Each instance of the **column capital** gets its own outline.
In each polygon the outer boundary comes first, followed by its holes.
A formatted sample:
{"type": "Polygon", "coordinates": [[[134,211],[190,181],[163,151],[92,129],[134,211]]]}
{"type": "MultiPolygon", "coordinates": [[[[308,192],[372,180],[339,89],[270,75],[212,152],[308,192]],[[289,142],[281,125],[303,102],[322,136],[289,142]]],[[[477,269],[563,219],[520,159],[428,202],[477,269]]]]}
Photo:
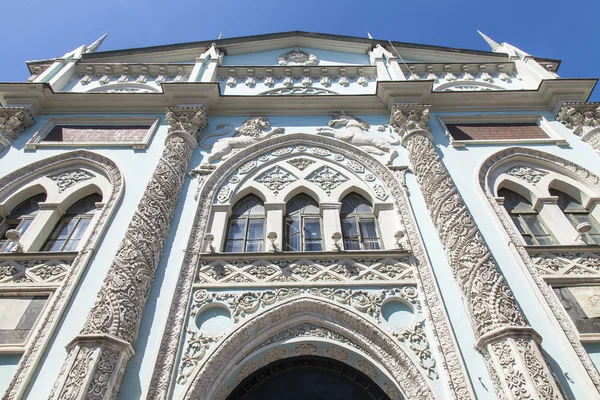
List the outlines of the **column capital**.
{"type": "Polygon", "coordinates": [[[428,129],[428,122],[430,118],[430,105],[393,105],[390,117],[390,124],[401,139],[403,146],[407,137],[415,133],[425,133],[431,140],[431,135],[428,129]]]}
{"type": "Polygon", "coordinates": [[[576,135],[581,136],[591,129],[600,127],[600,103],[596,102],[589,103],[579,102],[565,102],[561,108],[556,118],[556,120],[564,124],[567,128],[571,128],[576,135]]]}
{"type": "Polygon", "coordinates": [[[169,135],[177,133],[182,134],[187,134],[197,142],[201,131],[205,129],[208,125],[208,119],[206,109],[204,106],[195,106],[191,107],[183,106],[177,107],[168,107],[166,113],[166,122],[170,125],[169,130],[169,135]]]}

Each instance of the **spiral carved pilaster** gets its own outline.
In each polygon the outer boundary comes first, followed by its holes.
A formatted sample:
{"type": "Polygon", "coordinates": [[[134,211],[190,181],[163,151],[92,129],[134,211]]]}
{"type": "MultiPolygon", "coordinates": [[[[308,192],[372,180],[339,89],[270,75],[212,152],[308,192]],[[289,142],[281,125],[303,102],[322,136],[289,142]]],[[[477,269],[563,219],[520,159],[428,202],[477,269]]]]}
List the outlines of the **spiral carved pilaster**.
{"type": "Polygon", "coordinates": [[[428,129],[429,106],[393,106],[390,123],[407,149],[414,173],[439,236],[465,303],[474,332],[478,340],[476,347],[493,361],[488,363],[491,375],[499,377],[496,389],[498,396],[510,399],[533,398],[560,399],[562,395],[538,347],[537,335],[529,326],[477,226],[443,162],[434,147],[431,134],[428,129]],[[519,378],[511,375],[513,365],[505,365],[509,358],[519,369],[519,378]],[[517,347],[517,336],[523,345],[517,347]]]}
{"type": "Polygon", "coordinates": [[[200,133],[207,125],[207,117],[204,107],[168,108],[166,118],[170,127],[164,150],[150,181],[128,228],[81,333],[74,341],[54,391],[53,399],[115,399],[120,389],[120,376],[133,353],[132,347],[136,340],[142,316],[155,273],[187,173],[194,148],[200,133]]]}

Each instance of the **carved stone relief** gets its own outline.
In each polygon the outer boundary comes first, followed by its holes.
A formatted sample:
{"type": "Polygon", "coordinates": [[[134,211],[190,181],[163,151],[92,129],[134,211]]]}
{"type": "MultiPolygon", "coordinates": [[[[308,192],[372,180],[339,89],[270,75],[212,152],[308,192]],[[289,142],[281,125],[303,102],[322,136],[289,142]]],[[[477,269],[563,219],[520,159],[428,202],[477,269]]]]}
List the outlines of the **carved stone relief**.
{"type": "Polygon", "coordinates": [[[286,162],[293,166],[302,171],[308,167],[312,164],[316,162],[315,161],[307,158],[294,158],[296,159],[289,160],[286,162]]]}
{"type": "Polygon", "coordinates": [[[23,131],[34,124],[34,121],[29,109],[17,107],[4,107],[0,109],[0,151],[9,146],[18,136],[23,131]]]}
{"type": "MultiPolygon", "coordinates": [[[[102,360],[109,351],[118,351],[117,362],[111,368],[110,377],[99,376],[102,380],[111,381],[127,362],[133,353],[131,349],[137,337],[140,321],[163,247],[188,169],[194,145],[200,133],[208,124],[205,108],[167,108],[166,120],[170,126],[170,130],[165,147],[151,179],[127,230],[84,327],[69,352],[75,354],[80,354],[85,343],[89,343],[90,339],[99,335],[105,338],[92,344],[97,351],[94,356],[95,370],[84,373],[77,364],[65,365],[66,376],[79,375],[79,376],[94,375],[101,364],[96,360],[102,360]],[[107,335],[121,339],[118,349],[108,349],[103,342],[110,342],[107,335]]],[[[85,394],[79,389],[73,391],[63,378],[59,378],[55,388],[56,398],[61,398],[68,393],[74,398],[85,398],[85,394]]],[[[106,399],[116,397],[121,387],[113,385],[104,391],[101,398],[106,399]]]]}
{"type": "Polygon", "coordinates": [[[337,187],[344,182],[349,179],[343,175],[339,172],[327,166],[324,166],[313,172],[307,177],[307,181],[312,182],[323,190],[329,195],[331,194],[331,190],[337,187]]]}
{"type": "MultiPolygon", "coordinates": [[[[477,344],[479,350],[490,355],[491,359],[503,361],[510,358],[527,362],[515,347],[508,343],[512,338],[511,332],[518,332],[531,346],[536,348],[535,356],[540,358],[539,362],[540,368],[528,379],[522,381],[522,385],[532,393],[538,393],[538,388],[526,383],[540,379],[550,386],[550,398],[562,398],[561,393],[537,347],[536,337],[527,323],[478,228],[434,146],[427,125],[429,114],[428,106],[393,106],[390,122],[406,147],[418,183],[441,241],[466,304],[468,314],[476,336],[479,340],[477,344]],[[507,332],[506,336],[493,337],[503,331],[507,332]],[[508,356],[502,355],[508,350],[508,356]]],[[[500,385],[495,388],[497,393],[508,395],[507,390],[512,391],[510,386],[513,382],[512,370],[503,367],[494,371],[499,378],[500,385]]]]}
{"type": "Polygon", "coordinates": [[[276,195],[283,189],[290,184],[295,181],[297,181],[297,177],[288,171],[278,166],[274,167],[264,172],[255,179],[256,181],[261,183],[276,195]]]}
{"type": "MultiPolygon", "coordinates": [[[[312,152],[332,160],[335,154],[344,155],[343,164],[353,160],[364,167],[364,173],[375,176],[375,181],[385,186],[396,203],[399,217],[406,228],[408,244],[417,260],[414,274],[418,284],[424,316],[432,334],[432,348],[439,349],[437,367],[443,370],[452,397],[456,399],[469,399],[474,397],[447,318],[445,311],[412,214],[409,201],[395,174],[375,159],[352,145],[315,135],[287,134],[255,145],[241,151],[223,162],[219,167],[218,174],[212,174],[202,181],[196,218],[177,286],[158,357],[148,399],[164,399],[176,370],[176,358],[183,334],[182,328],[187,317],[188,303],[196,275],[202,238],[206,232],[209,211],[217,193],[228,176],[252,170],[263,162],[257,155],[266,154],[267,161],[274,158],[269,152],[282,147],[294,147],[294,153],[312,152]]],[[[225,360],[221,355],[208,357],[201,370],[204,377],[209,373],[208,381],[214,382],[218,373],[214,359],[225,360]]],[[[396,378],[410,386],[406,393],[427,387],[425,381],[411,375],[411,377],[396,378]]],[[[280,266],[268,265],[256,265],[255,279],[268,279],[269,271],[280,266]]],[[[385,358],[384,365],[397,373],[409,372],[398,364],[400,357],[385,358]]],[[[238,339],[233,338],[218,346],[230,354],[235,354],[235,347],[228,347],[238,339]]],[[[395,398],[401,398],[395,387],[388,386],[386,392],[395,398]]],[[[255,317],[248,322],[255,329],[260,328],[254,321],[255,317]]],[[[391,274],[401,272],[381,267],[391,274]]],[[[423,392],[414,392],[416,397],[423,398],[423,392]]],[[[371,327],[368,336],[375,340],[371,327]]],[[[219,393],[225,389],[214,389],[219,393]]],[[[271,325],[263,322],[263,327],[271,325]]],[[[384,347],[390,342],[387,338],[384,347]]],[[[229,394],[230,388],[223,393],[229,394]]],[[[255,337],[254,333],[246,337],[255,337]]]]}
{"type": "Polygon", "coordinates": [[[318,57],[315,55],[306,51],[304,51],[298,48],[293,49],[278,56],[277,61],[279,65],[304,65],[308,66],[313,65],[318,65],[319,61],[318,57]]]}
{"type": "Polygon", "coordinates": [[[544,279],[555,275],[594,274],[596,262],[596,253],[587,254],[565,253],[556,254],[548,253],[535,253],[531,257],[521,242],[520,234],[514,230],[512,222],[507,218],[504,210],[495,200],[495,195],[490,188],[490,175],[498,165],[513,157],[526,158],[532,162],[551,163],[568,175],[575,175],[584,182],[597,190],[600,190],[600,178],[581,166],[559,157],[533,149],[515,147],[498,152],[490,157],[482,164],[479,175],[479,183],[487,198],[519,254],[557,321],[561,327],[588,374],[590,379],[600,393],[600,375],[585,349],[580,342],[579,335],[573,328],[571,320],[544,279]]]}
{"type": "Polygon", "coordinates": [[[241,127],[235,130],[231,124],[218,125],[216,129],[222,129],[228,127],[228,129],[222,132],[204,136],[199,142],[199,146],[206,149],[211,148],[204,144],[210,138],[223,136],[228,134],[234,132],[233,136],[222,138],[212,145],[211,151],[204,161],[206,165],[218,160],[225,160],[231,157],[239,150],[260,142],[271,137],[276,134],[284,132],[284,128],[277,128],[267,131],[271,127],[267,117],[251,117],[243,123],[241,127]]]}
{"type": "Polygon", "coordinates": [[[573,129],[573,133],[581,137],[583,141],[588,143],[597,153],[600,153],[600,103],[570,103],[568,102],[563,104],[556,118],[560,122],[564,124],[568,128],[573,129]]]}
{"type": "Polygon", "coordinates": [[[517,178],[527,182],[535,185],[537,183],[548,173],[546,172],[540,171],[530,167],[521,165],[517,165],[510,168],[505,171],[506,174],[517,178]]]}
{"type": "MultiPolygon", "coordinates": [[[[30,377],[43,354],[49,339],[52,335],[69,300],[73,289],[78,282],[86,266],[86,257],[78,256],[73,259],[67,258],[63,260],[40,260],[12,261],[8,263],[3,263],[2,271],[12,275],[16,270],[16,275],[3,277],[3,282],[10,283],[60,284],[51,297],[38,323],[38,327],[32,334],[11,381],[4,395],[5,399],[12,400],[23,396],[25,391],[25,383],[29,381],[30,377]]],[[[97,241],[103,225],[113,212],[115,203],[122,193],[123,185],[122,178],[118,168],[112,161],[95,153],[81,150],[61,154],[38,161],[5,176],[0,179],[0,194],[28,177],[41,173],[61,169],[65,165],[70,165],[80,163],[95,170],[99,175],[103,175],[109,182],[110,191],[104,199],[105,205],[102,209],[96,223],[90,227],[90,233],[82,247],[80,255],[87,254],[97,241]]]]}
{"type": "Polygon", "coordinates": [[[94,175],[86,171],[79,169],[62,172],[61,174],[50,175],[47,177],[55,181],[60,193],[69,188],[75,185],[80,182],[90,179],[94,177],[94,175]]]}

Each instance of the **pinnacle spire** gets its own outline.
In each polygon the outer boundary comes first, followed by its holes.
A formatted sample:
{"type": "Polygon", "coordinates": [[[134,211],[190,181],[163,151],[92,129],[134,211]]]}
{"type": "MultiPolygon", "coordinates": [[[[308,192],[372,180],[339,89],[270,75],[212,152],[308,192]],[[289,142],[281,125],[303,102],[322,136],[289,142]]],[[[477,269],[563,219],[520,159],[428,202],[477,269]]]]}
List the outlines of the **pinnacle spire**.
{"type": "Polygon", "coordinates": [[[87,47],[85,53],[94,53],[100,46],[103,42],[106,37],[108,36],[109,32],[106,33],[87,47]]]}
{"type": "Polygon", "coordinates": [[[492,51],[495,51],[502,47],[502,46],[489,37],[480,31],[478,29],[477,31],[488,44],[491,47],[492,51]]]}

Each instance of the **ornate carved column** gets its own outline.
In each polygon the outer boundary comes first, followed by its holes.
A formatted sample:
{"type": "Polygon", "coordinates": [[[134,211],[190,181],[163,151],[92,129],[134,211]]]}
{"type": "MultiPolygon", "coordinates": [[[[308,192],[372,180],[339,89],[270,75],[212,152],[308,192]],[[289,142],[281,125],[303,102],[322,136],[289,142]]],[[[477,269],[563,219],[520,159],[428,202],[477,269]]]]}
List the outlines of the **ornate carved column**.
{"type": "Polygon", "coordinates": [[[207,125],[207,116],[204,107],[167,108],[166,120],[170,126],[165,148],[123,239],[84,327],[79,335],[67,346],[69,353],[51,397],[55,399],[95,399],[117,399],[127,363],[134,353],[133,349],[145,305],[170,227],[183,183],[188,171],[191,157],[200,133],[207,125]]]}
{"type": "Polygon", "coordinates": [[[582,141],[587,143],[600,155],[600,103],[564,103],[559,112],[556,119],[567,127],[573,129],[573,133],[581,137],[582,141]]]}
{"type": "Polygon", "coordinates": [[[429,111],[428,106],[393,106],[390,123],[402,140],[402,145],[407,148],[412,167],[462,295],[477,339],[475,346],[484,356],[499,399],[561,399],[563,395],[546,363],[539,346],[541,339],[527,323],[501,272],[439,155],[435,150],[431,134],[428,129],[429,111]]]}
{"type": "Polygon", "coordinates": [[[24,107],[9,107],[5,108],[0,108],[0,152],[11,145],[12,141],[18,137],[18,135],[26,129],[34,124],[33,118],[28,108],[24,107]]]}

